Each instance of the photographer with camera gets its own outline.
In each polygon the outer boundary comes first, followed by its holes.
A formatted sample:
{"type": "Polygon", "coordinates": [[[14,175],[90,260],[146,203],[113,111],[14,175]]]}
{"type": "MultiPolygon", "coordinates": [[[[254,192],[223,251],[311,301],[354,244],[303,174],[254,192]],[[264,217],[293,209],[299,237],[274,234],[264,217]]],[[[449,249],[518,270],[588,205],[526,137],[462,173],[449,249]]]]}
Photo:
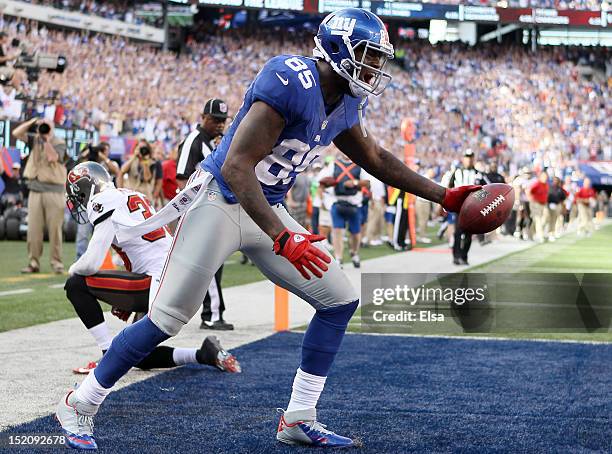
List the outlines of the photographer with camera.
{"type": "Polygon", "coordinates": [[[62,232],[64,209],[64,187],[66,176],[65,160],[67,155],[65,142],[54,135],[53,125],[42,119],[32,118],[14,129],[12,135],[17,139],[27,143],[30,151],[24,171],[23,176],[29,189],[28,202],[28,222],[27,243],[29,259],[29,264],[22,269],[22,273],[35,273],[40,271],[40,259],[43,249],[44,230],[47,229],[51,248],[50,263],[54,273],[61,274],[65,270],[62,261],[62,232]]]}
{"type": "Polygon", "coordinates": [[[107,170],[113,179],[116,187],[120,187],[120,168],[116,161],[110,160],[110,143],[102,141],[97,146],[89,145],[82,151],[79,157],[79,163],[89,161],[98,163],[107,170]]]}
{"type": "Polygon", "coordinates": [[[20,69],[16,69],[8,64],[11,61],[17,60],[20,54],[20,50],[7,51],[5,46],[8,44],[8,34],[5,32],[0,32],[0,83],[11,86],[18,91],[20,90],[22,85],[27,79],[26,73],[20,69]]]}
{"type": "Polygon", "coordinates": [[[127,187],[143,194],[152,202],[154,201],[157,181],[162,179],[161,167],[156,160],[152,157],[153,151],[151,146],[146,140],[141,139],[137,144],[131,156],[121,167],[121,175],[127,174],[127,187]]]}

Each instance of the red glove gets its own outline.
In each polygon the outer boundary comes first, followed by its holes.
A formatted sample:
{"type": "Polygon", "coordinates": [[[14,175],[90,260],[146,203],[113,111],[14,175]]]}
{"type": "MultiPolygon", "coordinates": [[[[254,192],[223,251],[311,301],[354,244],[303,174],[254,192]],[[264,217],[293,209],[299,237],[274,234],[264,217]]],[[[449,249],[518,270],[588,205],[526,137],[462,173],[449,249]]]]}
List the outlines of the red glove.
{"type": "Polygon", "coordinates": [[[131,312],[123,311],[119,309],[113,307],[111,311],[112,315],[116,316],[116,317],[125,322],[127,322],[130,316],[131,316],[131,312]]]}
{"type": "Polygon", "coordinates": [[[449,212],[459,212],[463,203],[470,193],[479,190],[483,187],[480,185],[468,185],[466,186],[461,186],[456,188],[452,188],[446,189],[445,195],[442,204],[441,204],[444,209],[449,212]]]}
{"type": "Polygon", "coordinates": [[[276,254],[284,257],[289,260],[298,271],[302,274],[305,279],[310,280],[311,276],[307,273],[306,268],[316,277],[321,278],[323,272],[328,270],[326,263],[330,263],[331,259],[327,254],[312,245],[313,242],[317,242],[326,239],[321,235],[305,234],[293,232],[286,228],[276,237],[273,249],[276,254]]]}

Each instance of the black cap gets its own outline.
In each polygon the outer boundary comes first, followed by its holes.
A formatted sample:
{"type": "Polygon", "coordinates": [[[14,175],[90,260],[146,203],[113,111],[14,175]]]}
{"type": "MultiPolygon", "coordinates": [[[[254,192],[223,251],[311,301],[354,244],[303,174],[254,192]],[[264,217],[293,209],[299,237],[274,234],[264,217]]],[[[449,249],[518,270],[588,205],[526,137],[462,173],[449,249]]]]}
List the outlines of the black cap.
{"type": "Polygon", "coordinates": [[[228,108],[227,104],[223,101],[219,99],[211,99],[206,102],[203,111],[203,115],[210,115],[213,117],[221,119],[226,119],[229,117],[228,112],[228,108]]]}
{"type": "Polygon", "coordinates": [[[466,157],[474,157],[474,152],[470,149],[466,149],[464,152],[463,156],[466,157]]]}

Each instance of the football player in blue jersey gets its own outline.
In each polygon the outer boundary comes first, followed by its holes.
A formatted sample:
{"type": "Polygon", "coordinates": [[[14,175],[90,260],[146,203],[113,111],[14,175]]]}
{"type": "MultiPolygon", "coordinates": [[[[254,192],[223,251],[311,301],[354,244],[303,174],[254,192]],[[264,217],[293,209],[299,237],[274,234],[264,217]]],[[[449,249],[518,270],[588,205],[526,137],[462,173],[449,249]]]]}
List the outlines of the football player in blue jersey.
{"type": "MultiPolygon", "coordinates": [[[[62,398],[56,410],[70,446],[94,450],[93,417],[116,381],[160,343],[179,332],[197,311],[214,273],[229,255],[238,250],[244,252],[270,280],[294,293],[312,305],[317,310],[303,338],[301,363],[296,373],[288,408],[280,418],[276,438],[283,443],[333,447],[353,446],[353,439],[335,434],[317,421],[315,408],[349,321],[359,303],[358,293],[326,250],[317,243],[324,237],[310,234],[287,213],[281,202],[298,174],[305,170],[331,142],[358,165],[387,184],[440,204],[449,211],[457,212],[470,192],[480,187],[474,186],[446,189],[412,171],[377,143],[365,129],[363,118],[368,96],[381,94],[391,79],[384,64],[395,55],[384,25],[377,16],[365,10],[350,8],[332,13],[323,20],[316,37],[313,57],[282,55],[268,61],[247,90],[243,104],[223,140],[192,177],[192,181],[204,181],[194,187],[197,197],[179,194],[168,210],[191,204],[179,223],[157,293],[148,316],[119,333],[98,366],[75,391],[62,398]]],[[[165,221],[162,211],[141,225],[154,227],[156,218],[165,221]]],[[[137,227],[130,234],[140,234],[137,227]]]]}

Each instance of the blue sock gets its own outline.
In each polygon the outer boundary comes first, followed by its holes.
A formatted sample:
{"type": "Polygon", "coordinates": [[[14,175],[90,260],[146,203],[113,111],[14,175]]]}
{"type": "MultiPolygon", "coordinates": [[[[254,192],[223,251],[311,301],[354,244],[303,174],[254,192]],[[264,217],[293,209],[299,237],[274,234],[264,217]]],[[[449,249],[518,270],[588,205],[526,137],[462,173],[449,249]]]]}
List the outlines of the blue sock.
{"type": "Polygon", "coordinates": [[[150,320],[147,315],[144,318],[124,329],[114,338],[110,347],[94,371],[95,378],[104,388],[110,388],[124,375],[134,366],[144,359],[157,345],[170,337],[162,331],[150,320]]]}
{"type": "Polygon", "coordinates": [[[336,355],[339,349],[349,321],[359,304],[359,299],[348,304],[324,310],[318,310],[311,321],[303,339],[302,348],[302,360],[300,366],[301,370],[310,374],[320,376],[327,376],[336,355]]]}

